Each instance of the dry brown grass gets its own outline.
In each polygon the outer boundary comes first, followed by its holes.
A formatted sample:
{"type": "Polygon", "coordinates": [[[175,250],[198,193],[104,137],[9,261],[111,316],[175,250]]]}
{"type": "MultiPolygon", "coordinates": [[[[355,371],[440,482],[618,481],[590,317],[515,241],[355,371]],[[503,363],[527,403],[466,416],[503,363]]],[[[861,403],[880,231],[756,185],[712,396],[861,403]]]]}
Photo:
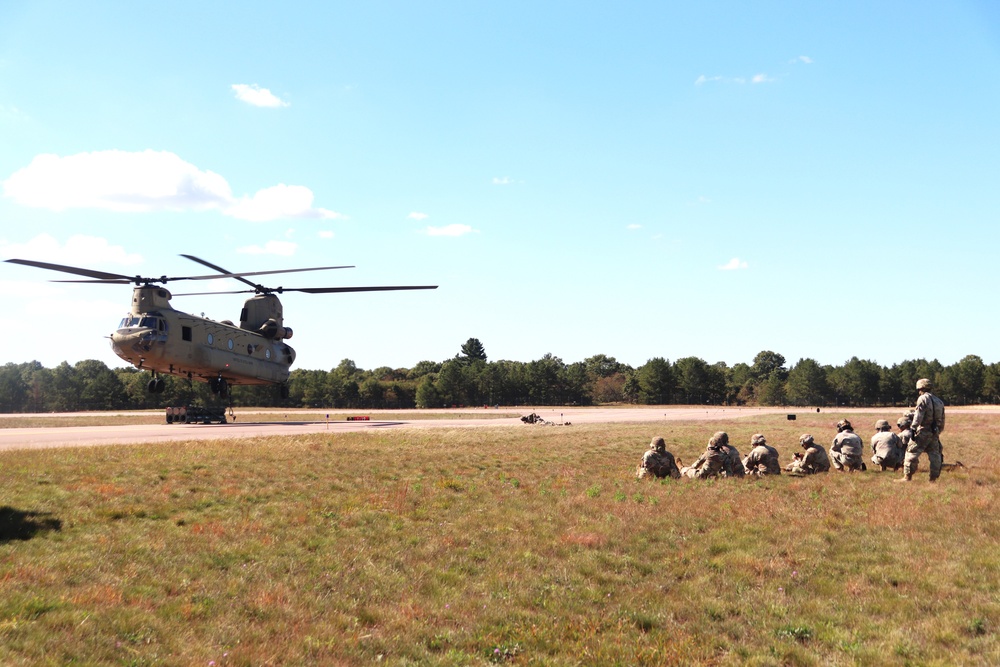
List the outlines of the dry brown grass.
{"type": "Polygon", "coordinates": [[[738,481],[635,481],[634,466],[652,435],[664,435],[675,455],[693,461],[715,429],[724,427],[744,453],[751,434],[763,431],[787,460],[800,433],[810,431],[826,444],[840,415],[805,415],[795,422],[768,416],[721,425],[689,422],[555,428],[487,428],[354,433],[299,438],[2,453],[0,457],[0,506],[6,506],[0,550],[0,663],[7,664],[335,664],[590,664],[655,665],[997,664],[1000,660],[998,592],[1000,585],[996,416],[950,416],[945,458],[970,465],[930,486],[925,472],[911,485],[893,484],[892,475],[875,473],[738,481]]]}

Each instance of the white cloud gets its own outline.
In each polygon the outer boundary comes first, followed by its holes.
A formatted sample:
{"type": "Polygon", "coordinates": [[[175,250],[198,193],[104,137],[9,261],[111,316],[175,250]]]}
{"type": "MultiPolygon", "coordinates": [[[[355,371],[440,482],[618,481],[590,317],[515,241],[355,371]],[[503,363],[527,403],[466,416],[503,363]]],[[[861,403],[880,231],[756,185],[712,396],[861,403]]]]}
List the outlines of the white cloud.
{"type": "Polygon", "coordinates": [[[317,234],[319,238],[328,239],[332,239],[335,235],[333,231],[327,230],[320,230],[317,234]]]}
{"type": "Polygon", "coordinates": [[[717,269],[726,271],[733,270],[741,270],[748,269],[749,265],[746,261],[742,261],[738,258],[734,256],[727,264],[718,266],[717,269]]]}
{"type": "Polygon", "coordinates": [[[253,106],[274,108],[279,107],[289,107],[290,103],[283,101],[272,93],[269,89],[260,87],[256,84],[247,85],[245,84],[234,84],[230,87],[235,93],[237,99],[253,106]]]}
{"type": "Polygon", "coordinates": [[[334,219],[344,217],[333,211],[312,207],[314,197],[311,190],[303,186],[292,186],[281,184],[260,190],[251,197],[244,196],[224,210],[225,214],[238,219],[252,221],[265,221],[288,218],[334,219]]]}
{"type": "Polygon", "coordinates": [[[813,59],[804,55],[802,55],[797,57],[793,62],[800,62],[806,64],[811,64],[815,61],[813,59]]]}
{"type": "Polygon", "coordinates": [[[503,177],[493,177],[492,182],[493,185],[511,185],[514,181],[509,177],[505,176],[503,177]]]}
{"type": "Polygon", "coordinates": [[[335,219],[345,217],[327,209],[313,207],[313,193],[308,187],[282,184],[260,190],[251,197],[235,198],[225,178],[211,171],[201,170],[171,152],[149,150],[138,152],[108,150],[65,156],[43,154],[36,156],[27,167],[20,169],[3,182],[3,194],[21,205],[58,211],[75,208],[108,210],[120,212],[183,211],[217,210],[228,216],[244,220],[261,221],[292,218],[313,219],[335,219]]]}
{"type": "Polygon", "coordinates": [[[61,157],[53,154],[38,154],[27,167],[20,169],[3,182],[4,195],[22,205],[59,211],[71,208],[93,208],[124,212],[139,212],[157,210],[203,210],[222,207],[232,199],[229,185],[223,177],[211,171],[201,171],[172,153],[161,151],[128,152],[116,150],[107,150],[61,157]]]}
{"type": "Polygon", "coordinates": [[[774,77],[770,77],[763,73],[759,73],[752,77],[752,83],[757,84],[762,83],[766,83],[775,81],[774,77]]]}
{"type": "Polygon", "coordinates": [[[141,263],[143,258],[138,254],[126,252],[122,246],[112,245],[104,238],[82,235],[71,236],[63,246],[50,234],[41,234],[22,244],[14,244],[0,243],[0,254],[5,258],[21,258],[73,266],[79,266],[81,262],[85,262],[88,268],[103,264],[109,264],[129,266],[141,263]]]}
{"type": "Polygon", "coordinates": [[[701,75],[695,80],[695,85],[702,85],[708,82],[722,81],[722,76],[718,76],[706,77],[705,75],[701,75]]]}
{"type": "Polygon", "coordinates": [[[455,237],[464,235],[475,231],[471,226],[460,224],[452,224],[442,227],[437,227],[429,226],[424,231],[429,236],[450,236],[455,237]]]}
{"type": "Polygon", "coordinates": [[[418,220],[423,220],[429,217],[428,214],[423,213],[419,212],[412,212],[407,216],[409,220],[410,219],[418,220]]]}
{"type": "Polygon", "coordinates": [[[627,231],[628,230],[638,230],[642,228],[642,225],[633,223],[626,226],[627,231]]]}
{"type": "Polygon", "coordinates": [[[297,244],[287,241],[276,241],[272,240],[267,242],[262,246],[256,245],[237,248],[236,252],[243,254],[260,255],[265,255],[292,256],[295,252],[297,248],[297,244]]]}

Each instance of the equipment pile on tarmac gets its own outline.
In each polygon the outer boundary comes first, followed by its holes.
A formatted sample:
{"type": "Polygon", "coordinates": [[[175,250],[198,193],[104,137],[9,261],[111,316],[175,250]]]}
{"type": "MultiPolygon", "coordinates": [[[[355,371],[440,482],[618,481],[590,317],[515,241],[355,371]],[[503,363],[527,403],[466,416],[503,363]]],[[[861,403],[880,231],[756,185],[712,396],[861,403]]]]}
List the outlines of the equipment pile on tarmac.
{"type": "Polygon", "coordinates": [[[554,426],[558,425],[563,426],[571,425],[570,422],[557,423],[546,420],[536,413],[532,412],[531,414],[524,416],[520,418],[523,423],[530,424],[534,424],[546,426],[554,426]]]}

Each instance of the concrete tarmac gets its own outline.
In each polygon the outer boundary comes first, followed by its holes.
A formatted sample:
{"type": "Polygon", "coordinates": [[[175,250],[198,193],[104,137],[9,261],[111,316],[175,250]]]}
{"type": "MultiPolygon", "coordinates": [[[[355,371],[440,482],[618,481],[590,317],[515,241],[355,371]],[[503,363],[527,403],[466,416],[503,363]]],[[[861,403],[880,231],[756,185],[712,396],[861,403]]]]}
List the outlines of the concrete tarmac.
{"type": "MultiPolygon", "coordinates": [[[[295,421],[296,411],[281,412],[289,418],[283,421],[254,421],[255,411],[236,411],[237,421],[224,424],[176,424],[0,428],[0,451],[4,450],[208,440],[365,431],[375,429],[487,428],[534,427],[522,423],[519,417],[504,417],[499,415],[536,413],[552,425],[607,423],[648,423],[683,420],[696,421],[722,421],[772,414],[815,413],[815,409],[737,407],[656,407],[536,408],[499,408],[496,417],[486,418],[493,409],[473,408],[440,410],[388,411],[369,411],[360,413],[370,416],[371,421],[315,421],[317,411],[302,412],[303,421],[295,421]],[[388,420],[390,414],[394,417],[404,414],[414,414],[414,420],[388,420]],[[378,420],[382,413],[388,419],[378,420]]],[[[841,413],[869,412],[892,416],[903,411],[899,408],[852,408],[841,411],[824,407],[823,412],[835,423],[841,413]]],[[[997,412],[996,406],[949,410],[949,414],[960,412],[997,412]]],[[[54,417],[48,414],[36,416],[54,417]]]]}
{"type": "MultiPolygon", "coordinates": [[[[256,411],[236,411],[237,420],[224,424],[176,424],[0,428],[0,450],[207,440],[364,431],[378,429],[525,427],[518,417],[500,417],[501,414],[527,414],[534,412],[551,424],[622,423],[653,422],[684,420],[724,420],[757,415],[789,412],[786,408],[656,407],[602,408],[551,408],[499,409],[496,417],[489,418],[490,409],[414,410],[412,420],[379,420],[379,416],[390,411],[370,411],[362,413],[371,417],[369,421],[315,421],[316,411],[304,412],[302,421],[294,421],[296,410],[285,413],[290,419],[282,421],[254,421],[256,411]]],[[[71,418],[73,413],[55,416],[71,418]]],[[[402,411],[391,411],[397,417],[402,411]]]]}

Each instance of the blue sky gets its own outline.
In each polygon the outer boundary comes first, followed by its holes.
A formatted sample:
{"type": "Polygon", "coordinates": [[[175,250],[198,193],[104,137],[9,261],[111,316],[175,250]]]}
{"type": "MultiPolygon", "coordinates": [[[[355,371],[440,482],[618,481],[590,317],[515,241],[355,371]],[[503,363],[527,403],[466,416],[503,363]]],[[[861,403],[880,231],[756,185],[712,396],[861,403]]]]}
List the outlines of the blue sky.
{"type": "MultiPolygon", "coordinates": [[[[19,2],[0,3],[0,258],[23,257],[132,275],[202,275],[205,268],[178,256],[187,252],[236,272],[347,264],[355,269],[276,277],[271,286],[437,284],[435,292],[282,296],[300,368],[329,369],[348,357],[364,369],[451,358],[469,336],[481,339],[490,359],[534,360],[549,352],[569,363],[602,353],[638,367],[653,356],[747,363],[762,349],[839,365],[854,355],[888,365],[921,356],[951,363],[970,353],[1000,362],[1000,315],[992,302],[1000,213],[1000,10],[994,2],[639,2],[101,3],[19,2]]],[[[9,333],[0,362],[38,360],[47,366],[93,358],[121,366],[105,339],[129,307],[128,287],[52,284],[58,273],[0,263],[1,327],[9,333]]],[[[174,307],[220,319],[237,319],[242,296],[174,297],[174,307]]]]}

